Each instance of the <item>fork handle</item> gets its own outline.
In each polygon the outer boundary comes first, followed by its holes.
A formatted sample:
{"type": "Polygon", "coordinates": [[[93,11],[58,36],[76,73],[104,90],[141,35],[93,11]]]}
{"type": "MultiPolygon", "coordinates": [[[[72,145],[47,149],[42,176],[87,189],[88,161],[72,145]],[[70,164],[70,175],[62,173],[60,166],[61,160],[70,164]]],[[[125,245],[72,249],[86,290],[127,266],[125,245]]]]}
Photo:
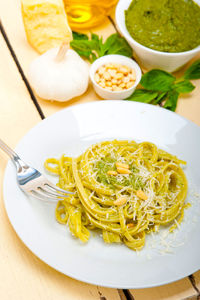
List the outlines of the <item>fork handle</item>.
{"type": "Polygon", "coordinates": [[[0,148],[9,155],[15,166],[16,166],[17,170],[21,170],[22,168],[26,168],[27,166],[20,158],[17,153],[16,153],[6,144],[0,139],[0,148]]]}
{"type": "Polygon", "coordinates": [[[11,159],[14,159],[14,157],[19,157],[11,148],[0,139],[0,148],[9,155],[11,159]]]}

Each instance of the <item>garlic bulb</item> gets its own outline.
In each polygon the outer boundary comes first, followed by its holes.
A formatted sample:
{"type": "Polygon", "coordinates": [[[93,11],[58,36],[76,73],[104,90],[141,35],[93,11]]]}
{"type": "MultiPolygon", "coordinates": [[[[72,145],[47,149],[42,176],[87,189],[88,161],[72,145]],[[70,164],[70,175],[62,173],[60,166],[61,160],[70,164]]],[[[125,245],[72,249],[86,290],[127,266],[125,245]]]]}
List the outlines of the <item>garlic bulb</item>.
{"type": "Polygon", "coordinates": [[[54,100],[63,102],[73,98],[82,94],[87,90],[89,79],[89,67],[87,64],[74,50],[68,49],[66,45],[62,45],[60,49],[58,48],[54,48],[49,50],[37,58],[31,63],[28,75],[29,80],[31,85],[35,91],[38,96],[44,99],[50,100],[54,100]]]}

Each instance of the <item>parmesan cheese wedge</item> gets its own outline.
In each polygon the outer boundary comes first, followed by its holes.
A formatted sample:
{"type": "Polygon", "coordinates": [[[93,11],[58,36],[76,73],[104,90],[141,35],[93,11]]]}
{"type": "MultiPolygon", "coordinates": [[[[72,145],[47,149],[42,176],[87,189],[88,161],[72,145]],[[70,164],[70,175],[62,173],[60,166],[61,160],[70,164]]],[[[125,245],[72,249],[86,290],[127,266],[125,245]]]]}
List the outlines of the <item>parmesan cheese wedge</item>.
{"type": "Polygon", "coordinates": [[[67,17],[65,12],[64,5],[62,0],[21,0],[22,15],[27,38],[29,42],[39,53],[43,53],[52,48],[59,47],[63,42],[70,43],[72,37],[72,33],[70,28],[68,24],[67,17]]]}

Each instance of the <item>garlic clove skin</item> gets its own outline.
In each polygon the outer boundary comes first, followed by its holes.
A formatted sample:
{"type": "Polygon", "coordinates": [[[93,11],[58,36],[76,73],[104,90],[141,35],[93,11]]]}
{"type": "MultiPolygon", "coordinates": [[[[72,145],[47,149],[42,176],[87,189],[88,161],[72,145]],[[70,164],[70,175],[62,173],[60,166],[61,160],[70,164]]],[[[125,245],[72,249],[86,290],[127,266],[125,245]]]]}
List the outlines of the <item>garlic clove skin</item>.
{"type": "Polygon", "coordinates": [[[87,90],[89,81],[89,66],[74,50],[68,49],[61,61],[56,61],[56,57],[59,50],[59,48],[54,48],[49,50],[45,53],[38,57],[31,63],[28,74],[29,81],[38,96],[44,99],[49,100],[54,100],[62,102],[69,100],[73,98],[81,95],[87,90]]]}

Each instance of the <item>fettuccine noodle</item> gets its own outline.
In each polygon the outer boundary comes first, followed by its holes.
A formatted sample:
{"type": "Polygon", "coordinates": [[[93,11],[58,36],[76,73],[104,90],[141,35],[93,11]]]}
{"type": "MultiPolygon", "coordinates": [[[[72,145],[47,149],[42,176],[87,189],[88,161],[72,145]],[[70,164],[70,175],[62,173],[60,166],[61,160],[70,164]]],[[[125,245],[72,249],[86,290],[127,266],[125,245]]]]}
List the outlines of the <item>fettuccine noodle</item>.
{"type": "Polygon", "coordinates": [[[169,231],[173,231],[182,221],[184,216],[184,209],[190,205],[184,203],[187,193],[187,180],[180,164],[186,164],[185,162],[170,154],[157,148],[154,144],[147,142],[137,143],[133,141],[121,141],[116,140],[101,142],[91,146],[81,155],[77,158],[66,157],[64,154],[60,159],[50,158],[45,161],[45,167],[49,172],[59,175],[58,187],[75,193],[64,200],[59,200],[56,209],[56,218],[59,223],[63,224],[67,224],[72,234],[84,242],[88,241],[90,234],[90,230],[94,230],[98,229],[103,236],[103,240],[107,243],[118,243],[122,242],[132,250],[138,250],[142,249],[145,243],[145,236],[151,232],[158,232],[161,225],[170,224],[169,231]]]}

